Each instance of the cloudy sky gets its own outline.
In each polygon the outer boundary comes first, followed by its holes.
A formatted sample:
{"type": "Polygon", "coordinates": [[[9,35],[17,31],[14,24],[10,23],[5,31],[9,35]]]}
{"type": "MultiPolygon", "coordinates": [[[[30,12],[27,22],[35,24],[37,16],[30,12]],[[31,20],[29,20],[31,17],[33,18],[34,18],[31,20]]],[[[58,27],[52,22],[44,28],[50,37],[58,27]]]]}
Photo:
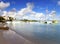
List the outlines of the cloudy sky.
{"type": "Polygon", "coordinates": [[[59,21],[60,15],[60,0],[0,0],[0,15],[5,16],[9,16],[14,17],[18,19],[30,19],[43,20],[48,19],[46,20],[58,19],[59,21]]]}

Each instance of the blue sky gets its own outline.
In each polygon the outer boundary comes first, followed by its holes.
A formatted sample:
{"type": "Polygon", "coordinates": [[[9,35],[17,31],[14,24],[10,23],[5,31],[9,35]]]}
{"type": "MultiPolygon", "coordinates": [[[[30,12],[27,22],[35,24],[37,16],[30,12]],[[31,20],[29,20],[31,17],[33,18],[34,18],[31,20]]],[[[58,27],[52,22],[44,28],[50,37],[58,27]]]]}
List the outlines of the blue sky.
{"type": "Polygon", "coordinates": [[[27,3],[33,3],[34,4],[34,8],[32,10],[36,12],[46,14],[46,10],[50,12],[49,13],[52,11],[56,11],[56,15],[60,15],[60,0],[0,0],[0,2],[3,1],[4,3],[9,2],[10,4],[10,6],[3,10],[8,11],[9,11],[13,8],[17,9],[15,10],[17,11],[22,10],[20,9],[25,8],[27,3]]]}
{"type": "Polygon", "coordinates": [[[54,10],[58,11],[56,12],[60,14],[59,9],[60,11],[60,6],[57,4],[59,0],[1,0],[5,2],[10,2],[11,5],[6,9],[9,10],[13,8],[16,8],[18,10],[22,8],[26,7],[26,3],[30,2],[35,4],[33,5],[35,6],[33,10],[39,12],[44,12],[46,8],[47,9],[50,10],[48,11],[54,10]],[[41,8],[42,8],[42,9],[41,10],[41,8]]]}

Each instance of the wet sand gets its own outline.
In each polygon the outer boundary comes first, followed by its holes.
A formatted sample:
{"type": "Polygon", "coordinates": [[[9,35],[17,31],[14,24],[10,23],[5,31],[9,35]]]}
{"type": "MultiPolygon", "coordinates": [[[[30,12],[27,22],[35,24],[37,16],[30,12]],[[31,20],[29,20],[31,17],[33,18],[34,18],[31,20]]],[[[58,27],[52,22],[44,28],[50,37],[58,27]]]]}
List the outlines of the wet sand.
{"type": "Polygon", "coordinates": [[[21,36],[17,34],[17,33],[11,30],[0,30],[0,44],[32,44],[32,43],[21,36]]]}

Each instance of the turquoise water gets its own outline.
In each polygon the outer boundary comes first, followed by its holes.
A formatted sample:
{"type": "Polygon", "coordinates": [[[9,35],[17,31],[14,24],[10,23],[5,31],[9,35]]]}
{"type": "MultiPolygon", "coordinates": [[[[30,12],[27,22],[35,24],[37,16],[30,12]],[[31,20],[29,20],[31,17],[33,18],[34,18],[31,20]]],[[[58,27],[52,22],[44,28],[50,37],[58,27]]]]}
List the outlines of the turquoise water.
{"type": "Polygon", "coordinates": [[[28,40],[34,43],[35,44],[41,44],[39,43],[44,44],[59,44],[60,42],[60,24],[41,24],[37,22],[29,22],[31,23],[27,22],[12,22],[11,24],[11,22],[7,25],[9,25],[9,27],[20,35],[27,39],[28,40]]]}

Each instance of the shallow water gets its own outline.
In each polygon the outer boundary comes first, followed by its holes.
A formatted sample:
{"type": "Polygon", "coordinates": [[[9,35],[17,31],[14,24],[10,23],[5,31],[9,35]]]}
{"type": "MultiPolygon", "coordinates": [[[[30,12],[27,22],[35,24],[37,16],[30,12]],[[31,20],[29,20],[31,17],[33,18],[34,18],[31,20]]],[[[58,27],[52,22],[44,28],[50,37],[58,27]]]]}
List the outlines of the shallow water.
{"type": "Polygon", "coordinates": [[[7,24],[0,24],[1,27],[5,26],[4,27],[6,26],[10,28],[7,30],[3,29],[5,30],[0,29],[0,44],[60,44],[60,24],[41,24],[38,22],[24,22],[15,21],[11,22],[7,22],[7,24]]]}
{"type": "Polygon", "coordinates": [[[11,30],[15,31],[15,32],[23,37],[27,40],[28,40],[34,44],[59,44],[60,42],[60,24],[41,24],[37,22],[9,22],[8,25],[9,26],[11,30]]]}

